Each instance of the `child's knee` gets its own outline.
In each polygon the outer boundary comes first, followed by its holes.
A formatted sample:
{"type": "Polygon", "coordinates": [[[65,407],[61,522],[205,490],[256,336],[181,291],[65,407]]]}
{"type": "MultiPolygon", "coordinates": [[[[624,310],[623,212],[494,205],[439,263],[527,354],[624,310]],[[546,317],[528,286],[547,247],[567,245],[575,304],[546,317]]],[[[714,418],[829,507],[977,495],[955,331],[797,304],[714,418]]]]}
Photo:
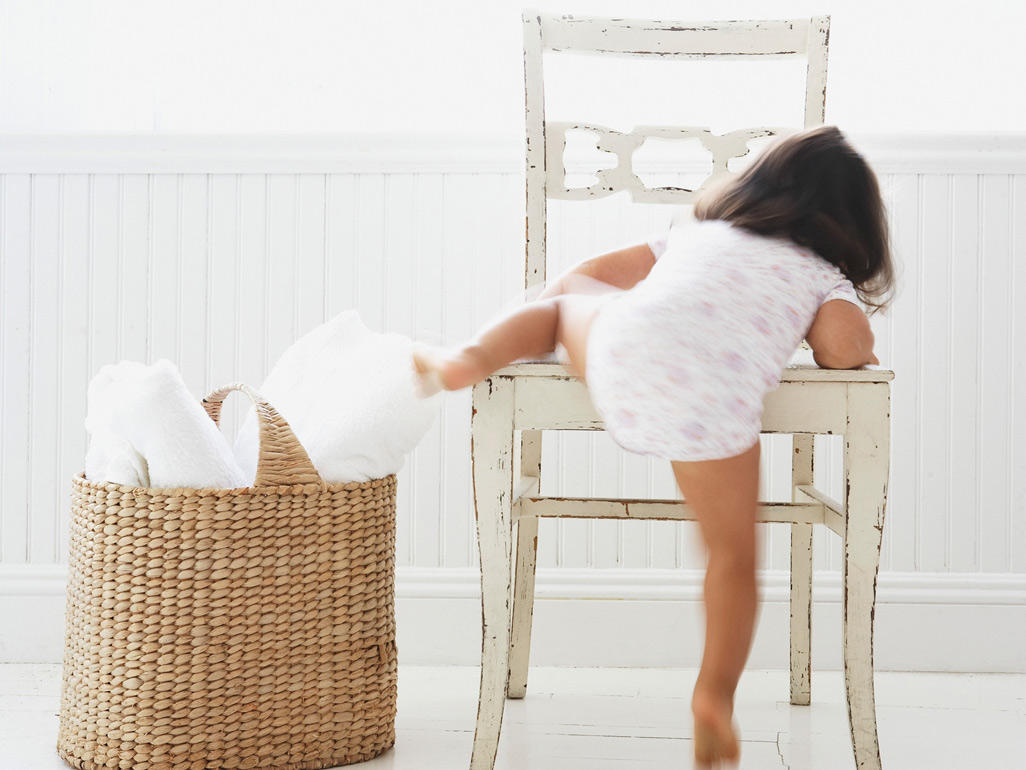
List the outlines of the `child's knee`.
{"type": "Polygon", "coordinates": [[[755,562],[758,550],[756,536],[745,533],[739,533],[734,537],[708,538],[706,544],[710,559],[716,558],[745,567],[755,562]]]}
{"type": "Polygon", "coordinates": [[[577,375],[583,377],[586,367],[587,342],[591,324],[599,308],[598,297],[585,295],[560,295],[552,299],[557,301],[557,318],[556,339],[566,350],[573,368],[577,370],[577,375]]]}

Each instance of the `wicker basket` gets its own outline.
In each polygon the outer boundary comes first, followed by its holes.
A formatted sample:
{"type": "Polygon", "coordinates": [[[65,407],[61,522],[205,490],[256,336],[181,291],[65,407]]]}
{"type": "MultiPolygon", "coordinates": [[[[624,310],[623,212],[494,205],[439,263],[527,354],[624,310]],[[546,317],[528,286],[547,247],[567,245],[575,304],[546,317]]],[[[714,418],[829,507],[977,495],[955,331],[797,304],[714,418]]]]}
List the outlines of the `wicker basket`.
{"type": "Polygon", "coordinates": [[[239,384],[217,390],[203,404],[216,423],[225,397],[232,390],[244,391],[255,403],[260,426],[260,455],[255,486],[243,489],[148,489],[74,478],[65,648],[58,753],[73,767],[145,770],[228,768],[314,769],[354,763],[375,757],[393,745],[397,679],[394,612],[395,475],[360,483],[325,485],[286,422],[254,392],[239,384]]]}

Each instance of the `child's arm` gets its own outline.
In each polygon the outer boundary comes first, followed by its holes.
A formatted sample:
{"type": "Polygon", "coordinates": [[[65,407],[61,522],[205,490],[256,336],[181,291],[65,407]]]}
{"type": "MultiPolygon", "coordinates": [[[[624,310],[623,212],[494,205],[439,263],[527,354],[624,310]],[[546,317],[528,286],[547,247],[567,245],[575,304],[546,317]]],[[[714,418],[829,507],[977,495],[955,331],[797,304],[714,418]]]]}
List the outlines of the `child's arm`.
{"type": "Polygon", "coordinates": [[[560,294],[566,290],[565,279],[570,276],[581,275],[624,289],[629,289],[646,277],[655,263],[655,257],[650,247],[646,244],[639,244],[622,249],[582,260],[550,283],[537,298],[542,299],[560,294]]]}
{"type": "Polygon", "coordinates": [[[841,299],[834,299],[826,302],[821,306],[806,336],[816,362],[820,367],[835,369],[850,369],[880,362],[873,353],[874,337],[868,319],[862,309],[851,302],[841,299]]]}

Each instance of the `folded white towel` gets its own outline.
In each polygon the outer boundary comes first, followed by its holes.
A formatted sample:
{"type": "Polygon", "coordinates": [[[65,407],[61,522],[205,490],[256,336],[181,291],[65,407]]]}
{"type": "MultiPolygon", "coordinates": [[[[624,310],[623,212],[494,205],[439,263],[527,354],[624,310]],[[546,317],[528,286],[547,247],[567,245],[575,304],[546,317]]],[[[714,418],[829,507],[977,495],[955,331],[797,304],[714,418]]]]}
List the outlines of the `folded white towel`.
{"type": "Polygon", "coordinates": [[[127,361],[102,367],[89,385],[86,427],[91,436],[86,461],[86,477],[91,480],[164,488],[234,488],[246,486],[245,477],[235,460],[227,441],[196,398],[187,389],[176,367],[163,358],[151,366],[127,361]]]}
{"type": "MultiPolygon", "coordinates": [[[[437,414],[440,396],[421,398],[412,364],[413,340],[396,333],[374,333],[366,327],[355,310],[346,311],[308,333],[284,352],[259,390],[262,396],[278,410],[293,429],[320,474],[330,484],[384,477],[400,470],[406,456],[424,436],[437,414]]],[[[257,453],[257,434],[255,417],[252,410],[238,433],[234,453],[248,480],[255,476],[257,453]]]]}

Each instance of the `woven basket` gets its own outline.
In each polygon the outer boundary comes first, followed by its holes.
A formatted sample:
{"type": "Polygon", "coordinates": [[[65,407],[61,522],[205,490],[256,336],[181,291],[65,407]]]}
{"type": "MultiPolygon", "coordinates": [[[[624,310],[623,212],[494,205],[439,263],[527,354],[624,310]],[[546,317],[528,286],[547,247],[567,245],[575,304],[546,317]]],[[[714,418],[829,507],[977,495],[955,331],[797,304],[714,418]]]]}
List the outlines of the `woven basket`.
{"type": "Polygon", "coordinates": [[[260,454],[255,486],[242,489],[149,489],[74,478],[64,661],[58,754],[77,769],[130,768],[134,770],[232,768],[314,769],[359,762],[376,756],[393,745],[397,679],[394,612],[395,475],[358,483],[325,485],[286,422],[263,399],[243,385],[229,385],[203,400],[208,414],[217,423],[225,395],[239,389],[254,401],[260,425],[260,454]]]}

